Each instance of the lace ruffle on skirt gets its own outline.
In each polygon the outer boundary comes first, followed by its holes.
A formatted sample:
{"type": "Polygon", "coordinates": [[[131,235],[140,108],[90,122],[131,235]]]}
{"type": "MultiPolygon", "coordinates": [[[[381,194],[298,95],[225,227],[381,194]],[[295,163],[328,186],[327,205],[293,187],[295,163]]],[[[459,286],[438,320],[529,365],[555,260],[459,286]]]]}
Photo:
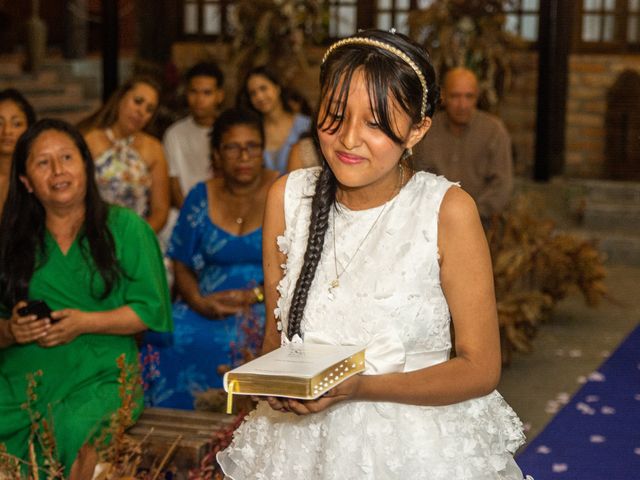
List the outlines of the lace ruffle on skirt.
{"type": "Polygon", "coordinates": [[[466,480],[522,479],[522,475],[511,454],[524,442],[521,421],[496,391],[486,396],[452,405],[437,407],[424,407],[387,403],[354,402],[339,404],[320,414],[299,417],[294,414],[274,411],[263,401],[240,427],[230,448],[218,454],[218,460],[227,476],[233,480],[256,479],[282,480],[301,479],[379,480],[383,479],[466,480]]]}

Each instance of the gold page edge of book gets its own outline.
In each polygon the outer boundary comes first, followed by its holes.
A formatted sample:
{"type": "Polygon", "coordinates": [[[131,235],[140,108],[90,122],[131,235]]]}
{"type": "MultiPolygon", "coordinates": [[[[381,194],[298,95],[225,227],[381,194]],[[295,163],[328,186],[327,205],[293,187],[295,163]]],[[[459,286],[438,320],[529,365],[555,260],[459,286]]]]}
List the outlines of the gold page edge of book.
{"type": "Polygon", "coordinates": [[[317,398],[325,392],[352,376],[362,372],[365,368],[365,351],[363,350],[332,365],[308,380],[289,376],[227,373],[226,385],[236,384],[231,393],[235,395],[271,395],[310,400],[317,398]],[[345,361],[357,364],[355,368],[337,382],[321,390],[314,396],[313,391],[314,386],[319,385],[321,381],[340,364],[345,361]],[[276,383],[277,379],[282,383],[276,383]],[[282,384],[290,384],[285,386],[282,384]]]}

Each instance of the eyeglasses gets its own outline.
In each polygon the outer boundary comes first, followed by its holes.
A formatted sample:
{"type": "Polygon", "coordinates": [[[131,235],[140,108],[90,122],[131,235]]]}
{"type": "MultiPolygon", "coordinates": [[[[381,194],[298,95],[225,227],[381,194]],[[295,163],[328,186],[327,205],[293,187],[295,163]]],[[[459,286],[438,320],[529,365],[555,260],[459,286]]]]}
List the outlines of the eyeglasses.
{"type": "Polygon", "coordinates": [[[224,144],[221,146],[221,150],[224,156],[232,160],[240,158],[245,150],[249,157],[257,157],[262,156],[263,147],[261,143],[250,142],[245,145],[241,145],[236,143],[224,144]]]}

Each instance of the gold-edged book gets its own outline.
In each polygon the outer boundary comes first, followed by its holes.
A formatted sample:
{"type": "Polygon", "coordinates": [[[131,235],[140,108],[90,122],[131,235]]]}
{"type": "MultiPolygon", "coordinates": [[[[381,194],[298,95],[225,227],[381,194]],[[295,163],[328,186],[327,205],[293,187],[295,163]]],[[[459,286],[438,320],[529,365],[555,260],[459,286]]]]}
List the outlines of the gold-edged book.
{"type": "Polygon", "coordinates": [[[365,347],[290,343],[228,372],[224,376],[224,389],[229,395],[229,407],[232,395],[275,396],[310,400],[317,398],[341,382],[365,369],[365,347]]]}

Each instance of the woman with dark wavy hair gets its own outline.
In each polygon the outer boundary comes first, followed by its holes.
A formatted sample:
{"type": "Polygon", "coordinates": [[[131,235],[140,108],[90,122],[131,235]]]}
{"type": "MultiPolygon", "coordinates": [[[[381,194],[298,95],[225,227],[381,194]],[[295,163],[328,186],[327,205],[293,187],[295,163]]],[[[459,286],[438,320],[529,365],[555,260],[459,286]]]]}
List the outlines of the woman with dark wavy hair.
{"type": "Polygon", "coordinates": [[[267,397],[237,430],[231,447],[217,455],[225,475],[236,480],[257,478],[282,479],[390,479],[455,480],[523,479],[512,453],[524,441],[521,422],[495,389],[500,375],[500,345],[489,250],[475,205],[467,193],[442,177],[412,170],[409,160],[411,149],[428,131],[438,96],[434,70],[425,51],[403,35],[370,29],[334,43],[325,54],[320,71],[321,94],[317,130],[324,166],[295,171],[277,181],[269,192],[264,224],[264,262],[267,315],[263,353],[294,342],[365,346],[366,371],[348,379],[315,400],[304,401],[287,398],[267,397]],[[450,321],[455,327],[455,357],[451,357],[450,321]]]}
{"type": "Polygon", "coordinates": [[[17,90],[12,88],[8,88],[0,91],[0,214],[7,196],[12,158],[17,141],[20,136],[29,126],[35,122],[36,116],[33,108],[24,96],[17,90]]]}
{"type": "MultiPolygon", "coordinates": [[[[0,443],[5,443],[9,453],[27,460],[32,419],[21,406],[30,400],[31,410],[54,425],[57,453],[67,472],[71,470],[80,449],[97,434],[120,405],[117,358],[124,354],[126,365],[137,366],[138,356],[133,335],[149,328],[167,332],[171,327],[170,304],[162,260],[154,233],[144,221],[127,209],[106,204],[100,197],[94,177],[93,161],[85,141],[75,128],[62,121],[46,119],[36,123],[25,132],[16,145],[6,206],[0,221],[0,397],[0,443]],[[40,371],[35,398],[27,399],[27,375],[40,371]],[[31,310],[31,301],[43,300],[49,308],[42,311],[31,310]]],[[[141,412],[138,407],[133,413],[134,418],[141,412]]],[[[135,395],[141,405],[140,391],[135,395]]],[[[39,454],[40,445],[35,442],[39,454]]]]}
{"type": "Polygon", "coordinates": [[[307,115],[292,111],[288,96],[288,91],[274,72],[268,66],[260,66],[252,69],[246,75],[238,100],[238,105],[244,108],[250,108],[260,114],[263,121],[265,133],[264,158],[265,166],[270,169],[279,171],[281,174],[286,172],[289,153],[293,145],[299,140],[301,136],[311,128],[311,120],[307,115]]]}

